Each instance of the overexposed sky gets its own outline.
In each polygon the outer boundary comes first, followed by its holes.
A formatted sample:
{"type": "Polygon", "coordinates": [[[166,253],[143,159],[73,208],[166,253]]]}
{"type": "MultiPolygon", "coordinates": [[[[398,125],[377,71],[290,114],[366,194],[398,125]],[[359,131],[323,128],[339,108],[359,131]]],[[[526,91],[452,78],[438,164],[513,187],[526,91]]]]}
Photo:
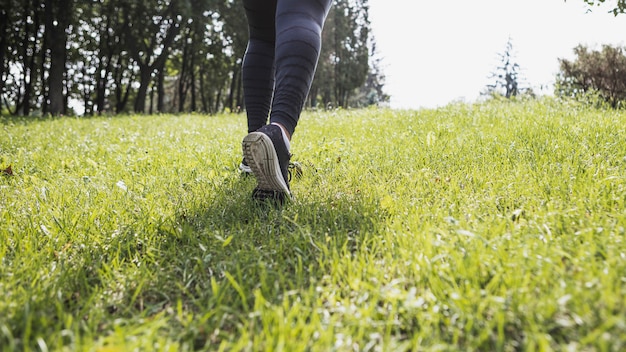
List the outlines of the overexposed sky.
{"type": "Polygon", "coordinates": [[[580,44],[585,44],[593,48],[599,48],[601,44],[626,46],[626,15],[614,16],[608,13],[611,3],[595,8],[590,13],[583,0],[467,0],[369,0],[372,27],[386,79],[386,92],[391,95],[391,106],[395,108],[413,108],[441,106],[455,100],[473,101],[479,97],[479,93],[492,81],[487,78],[499,64],[498,54],[504,52],[508,38],[512,38],[513,48],[524,79],[536,92],[547,86],[546,93],[551,94],[555,75],[558,71],[558,58],[574,59],[573,48],[580,44]]]}

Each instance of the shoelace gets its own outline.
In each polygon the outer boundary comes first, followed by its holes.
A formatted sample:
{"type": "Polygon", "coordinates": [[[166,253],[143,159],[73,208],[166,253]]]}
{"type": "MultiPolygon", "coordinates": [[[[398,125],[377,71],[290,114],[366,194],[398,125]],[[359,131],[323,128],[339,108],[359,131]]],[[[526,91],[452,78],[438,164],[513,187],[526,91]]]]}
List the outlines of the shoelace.
{"type": "Polygon", "coordinates": [[[296,162],[289,162],[288,169],[288,181],[291,182],[294,177],[298,179],[302,177],[303,173],[302,166],[300,163],[296,162]]]}
{"type": "MultiPolygon", "coordinates": [[[[303,175],[303,169],[302,165],[298,162],[292,162],[290,161],[288,165],[288,182],[291,182],[294,177],[298,179],[302,177],[303,175]]],[[[243,165],[248,166],[244,159],[242,162],[243,165]]]]}

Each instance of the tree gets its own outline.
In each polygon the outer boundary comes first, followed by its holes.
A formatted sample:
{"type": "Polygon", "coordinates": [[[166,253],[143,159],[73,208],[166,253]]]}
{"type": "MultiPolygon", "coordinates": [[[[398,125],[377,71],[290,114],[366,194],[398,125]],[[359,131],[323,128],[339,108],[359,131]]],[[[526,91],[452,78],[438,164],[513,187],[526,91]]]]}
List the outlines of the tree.
{"type": "Polygon", "coordinates": [[[29,115],[33,109],[33,105],[38,96],[37,89],[41,82],[40,67],[43,61],[41,56],[44,38],[41,31],[43,14],[41,1],[30,1],[24,2],[10,1],[3,8],[7,10],[11,20],[8,40],[7,57],[8,57],[6,78],[3,78],[7,90],[3,99],[8,110],[15,114],[29,115]]]}
{"type": "Polygon", "coordinates": [[[228,93],[225,104],[232,111],[237,111],[243,104],[242,78],[241,74],[244,54],[246,49],[248,36],[248,30],[245,12],[240,1],[223,1],[218,8],[220,12],[220,17],[223,30],[225,43],[231,54],[232,55],[228,55],[231,80],[228,93]]]}
{"type": "Polygon", "coordinates": [[[381,103],[388,102],[390,97],[384,92],[385,75],[381,66],[382,59],[377,55],[375,39],[371,38],[371,46],[369,69],[365,83],[358,89],[358,95],[354,97],[353,104],[357,106],[366,106],[377,105],[381,103]]]}
{"type": "Polygon", "coordinates": [[[369,19],[369,8],[367,0],[336,0],[328,16],[322,36],[322,48],[315,78],[309,96],[310,104],[314,106],[319,104],[318,100],[321,99],[323,104],[327,105],[349,107],[360,89],[366,82],[370,68],[370,54],[368,45],[371,31],[369,19]]]}
{"type": "MultiPolygon", "coordinates": [[[[4,96],[5,78],[5,72],[8,71],[6,56],[7,51],[8,47],[9,29],[9,9],[4,6],[0,7],[0,99],[4,96]]],[[[2,110],[2,101],[0,101],[0,113],[2,110]]],[[[5,3],[3,2],[3,6],[5,3]]]]}
{"type": "MultiPolygon", "coordinates": [[[[237,111],[243,104],[241,65],[247,42],[247,21],[240,1],[227,0],[0,0],[0,112],[18,115],[71,113],[74,106],[88,115],[106,112],[119,113],[134,110],[141,113],[159,111],[202,111],[211,113],[226,110],[237,111]]],[[[373,42],[370,37],[367,0],[336,0],[326,25],[318,69],[310,94],[310,104],[314,106],[320,102],[334,106],[362,106],[379,100],[382,93],[382,73],[373,57],[373,42]]]]}
{"type": "MultiPolygon", "coordinates": [[[[617,0],[616,4],[612,5],[615,7],[609,12],[612,12],[616,17],[618,14],[622,14],[626,13],[626,0],[617,0]]],[[[584,2],[588,4],[590,6],[598,6],[602,5],[605,1],[606,0],[584,0],[584,2]]]]}
{"type": "Polygon", "coordinates": [[[507,99],[516,96],[527,89],[520,87],[521,80],[520,67],[515,61],[515,57],[513,49],[512,39],[510,37],[506,45],[504,52],[498,54],[500,62],[500,66],[497,67],[495,72],[490,73],[489,79],[495,79],[494,83],[487,85],[486,89],[483,95],[501,95],[507,98],[507,99]]]}
{"type": "Polygon", "coordinates": [[[48,105],[47,112],[53,115],[64,114],[66,111],[67,101],[66,90],[64,84],[66,71],[67,49],[67,32],[68,28],[72,22],[71,16],[73,12],[74,0],[45,0],[45,48],[48,54],[49,62],[48,76],[47,81],[48,105]]]}
{"type": "Polygon", "coordinates": [[[47,0],[21,1],[5,0],[0,3],[0,15],[3,19],[1,27],[3,33],[0,43],[1,76],[2,84],[0,91],[2,102],[10,113],[15,114],[28,115],[37,110],[54,114],[64,113],[67,102],[67,88],[65,84],[67,49],[67,32],[72,22],[73,5],[74,1],[47,0]]]}
{"type": "Polygon", "coordinates": [[[580,45],[573,50],[577,58],[572,61],[564,59],[559,59],[560,65],[560,71],[557,75],[555,90],[556,95],[567,97],[578,98],[590,93],[596,93],[600,99],[614,108],[626,103],[626,56],[622,47],[615,48],[605,44],[601,50],[589,50],[586,46],[580,45]]]}
{"type": "MultiPolygon", "coordinates": [[[[120,112],[124,109],[129,91],[130,84],[124,85],[121,79],[114,79],[120,76],[133,78],[132,65],[128,64],[130,58],[125,48],[124,34],[123,29],[124,23],[122,14],[118,10],[121,0],[97,0],[92,2],[80,1],[75,10],[77,14],[77,25],[70,39],[73,45],[71,51],[72,59],[70,71],[79,72],[84,72],[82,83],[76,82],[81,89],[85,107],[85,114],[102,113],[108,110],[110,104],[115,100],[115,112],[120,112]],[[112,92],[119,93],[120,99],[112,99],[112,92]]],[[[72,78],[77,77],[73,73],[72,78]]]]}
{"type": "Polygon", "coordinates": [[[125,28],[126,40],[130,54],[140,70],[139,74],[140,78],[139,87],[135,99],[134,112],[144,113],[148,88],[156,68],[162,68],[168,57],[169,50],[180,29],[181,15],[177,5],[183,3],[172,0],[168,3],[164,1],[149,2],[138,0],[133,2],[124,3],[122,11],[125,17],[125,28]]]}

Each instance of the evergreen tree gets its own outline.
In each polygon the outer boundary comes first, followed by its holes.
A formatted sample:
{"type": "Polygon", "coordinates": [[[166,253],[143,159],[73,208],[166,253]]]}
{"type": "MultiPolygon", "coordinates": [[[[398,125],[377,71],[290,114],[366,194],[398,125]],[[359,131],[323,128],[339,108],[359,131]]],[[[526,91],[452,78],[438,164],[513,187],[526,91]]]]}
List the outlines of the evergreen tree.
{"type": "Polygon", "coordinates": [[[507,99],[518,95],[523,92],[529,91],[529,89],[522,86],[523,84],[520,71],[520,66],[515,61],[515,57],[513,49],[512,39],[510,37],[506,45],[504,52],[498,54],[500,63],[495,72],[490,73],[489,79],[494,79],[493,84],[489,84],[482,94],[491,96],[496,95],[500,95],[506,97],[507,99]]]}

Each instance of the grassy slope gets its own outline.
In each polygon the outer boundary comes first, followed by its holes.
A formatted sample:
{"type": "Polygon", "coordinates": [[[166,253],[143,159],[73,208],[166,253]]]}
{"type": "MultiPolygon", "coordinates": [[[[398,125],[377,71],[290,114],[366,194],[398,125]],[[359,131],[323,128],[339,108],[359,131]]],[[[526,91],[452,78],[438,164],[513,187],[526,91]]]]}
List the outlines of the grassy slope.
{"type": "Polygon", "coordinates": [[[0,170],[12,165],[14,176],[0,175],[0,298],[0,346],[13,349],[128,350],[133,348],[167,350],[195,349],[260,350],[403,350],[417,347],[486,350],[587,348],[614,350],[626,348],[626,114],[544,102],[453,105],[438,110],[410,111],[372,110],[306,113],[293,140],[294,159],[304,165],[305,176],[291,184],[298,200],[282,210],[256,208],[249,198],[255,181],[240,177],[237,170],[245,122],[242,115],[199,116],[160,116],[78,119],[0,120],[0,170]]]}

